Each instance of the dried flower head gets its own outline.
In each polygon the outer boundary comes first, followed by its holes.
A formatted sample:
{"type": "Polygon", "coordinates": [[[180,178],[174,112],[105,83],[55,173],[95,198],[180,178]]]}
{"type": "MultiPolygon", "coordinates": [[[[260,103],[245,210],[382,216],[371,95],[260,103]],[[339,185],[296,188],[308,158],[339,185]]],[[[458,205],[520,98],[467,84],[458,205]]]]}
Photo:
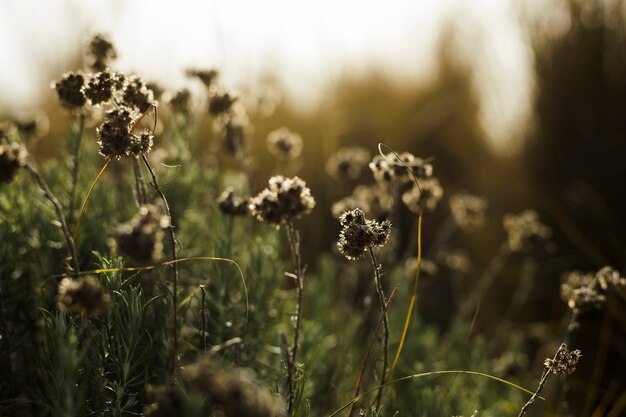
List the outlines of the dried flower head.
{"type": "Polygon", "coordinates": [[[94,71],[104,71],[109,65],[111,61],[117,58],[117,52],[113,44],[110,40],[108,35],[103,33],[96,33],[88,41],[86,51],[87,64],[90,69],[94,71]]]}
{"type": "Polygon", "coordinates": [[[126,106],[137,109],[140,112],[145,112],[153,104],[154,100],[153,92],[152,92],[138,75],[131,75],[127,77],[122,93],[122,100],[126,106]]]}
{"type": "Polygon", "coordinates": [[[431,211],[435,210],[443,195],[443,190],[438,179],[432,177],[420,181],[418,186],[414,184],[410,189],[403,193],[402,200],[410,210],[417,213],[421,204],[427,209],[431,211]]]}
{"type": "Polygon", "coordinates": [[[139,213],[132,218],[130,222],[119,226],[113,231],[112,238],[109,243],[120,255],[131,258],[139,264],[144,265],[152,264],[160,259],[162,255],[163,245],[163,228],[168,227],[169,223],[169,217],[160,214],[155,206],[148,205],[139,207],[139,213]]]}
{"type": "Polygon", "coordinates": [[[598,287],[599,282],[597,279],[598,274],[584,273],[577,271],[573,271],[566,275],[561,286],[561,297],[567,304],[571,310],[578,314],[591,310],[601,308],[606,300],[606,298],[598,287]]]}
{"type": "Polygon", "coordinates": [[[152,81],[145,84],[147,89],[151,91],[152,92],[153,98],[155,101],[159,101],[165,91],[163,87],[159,84],[156,82],[152,81]]]}
{"type": "Polygon", "coordinates": [[[26,165],[27,152],[23,145],[15,144],[8,144],[0,143],[0,184],[12,182],[15,178],[18,169],[26,165]]]}
{"type": "Polygon", "coordinates": [[[454,249],[444,248],[437,253],[437,260],[440,264],[444,265],[451,270],[463,273],[467,273],[471,270],[472,264],[471,260],[468,254],[465,250],[459,249],[454,249]]]}
{"type": "Polygon", "coordinates": [[[237,95],[231,92],[228,92],[221,90],[216,89],[210,93],[209,99],[208,110],[211,115],[216,116],[223,114],[230,111],[233,105],[238,99],[237,95]]]}
{"type": "Polygon", "coordinates": [[[216,137],[226,151],[234,154],[244,147],[246,138],[250,133],[251,126],[249,122],[249,118],[242,105],[234,105],[229,112],[219,115],[213,122],[213,130],[216,137]]]}
{"type": "Polygon", "coordinates": [[[311,194],[310,190],[304,181],[298,177],[288,178],[279,175],[270,178],[268,185],[264,190],[255,197],[251,199],[250,206],[250,211],[258,220],[276,226],[306,214],[315,207],[315,201],[311,194]]]}
{"type": "Polygon", "coordinates": [[[300,156],[303,147],[303,143],[300,135],[292,132],[285,127],[283,127],[269,133],[267,140],[267,145],[270,153],[283,160],[292,160],[300,156]]]}
{"type": "Polygon", "coordinates": [[[363,168],[367,165],[370,158],[370,154],[365,148],[359,147],[345,147],[339,149],[330,156],[327,162],[326,167],[327,173],[332,177],[339,180],[353,180],[358,179],[361,174],[363,168]]]}
{"type": "Polygon", "coordinates": [[[433,172],[433,167],[431,163],[421,158],[416,157],[407,151],[398,155],[392,154],[386,156],[376,155],[370,163],[369,166],[377,182],[388,183],[395,180],[401,183],[414,182],[414,176],[419,180],[425,180],[431,177],[433,172]]]}
{"type": "Polygon", "coordinates": [[[99,153],[106,158],[119,158],[132,155],[137,156],[149,152],[153,144],[154,137],[150,131],[145,130],[138,136],[132,133],[132,129],[134,120],[131,109],[123,105],[116,108],[108,110],[105,114],[104,122],[97,130],[99,149],[99,153]]]}
{"type": "Polygon", "coordinates": [[[189,112],[191,105],[191,94],[188,89],[184,88],[175,93],[169,100],[170,107],[173,113],[185,113],[189,112]]]}
{"type": "Polygon", "coordinates": [[[93,105],[103,104],[109,102],[113,97],[116,92],[123,84],[123,76],[114,72],[107,68],[97,73],[90,76],[84,89],[84,93],[85,95],[93,105]]]}
{"type": "Polygon", "coordinates": [[[570,352],[565,344],[562,344],[558,350],[554,358],[545,358],[544,365],[547,371],[557,375],[560,374],[565,375],[569,375],[574,372],[579,361],[582,356],[580,350],[577,349],[570,352]]]}
{"type": "Polygon", "coordinates": [[[227,215],[234,216],[247,216],[250,212],[249,210],[250,200],[246,198],[242,198],[235,195],[233,189],[229,188],[222,193],[217,200],[218,206],[221,212],[227,215]]]}
{"type": "Polygon", "coordinates": [[[533,210],[526,210],[516,215],[508,214],[504,217],[503,226],[507,234],[509,248],[516,253],[530,246],[533,239],[547,239],[551,234],[551,229],[540,222],[537,212],[533,210]]]}
{"type": "Polygon", "coordinates": [[[384,246],[388,240],[392,227],[391,222],[386,220],[381,222],[374,220],[366,220],[364,212],[358,208],[353,210],[343,213],[339,219],[342,227],[337,245],[340,252],[349,260],[355,260],[361,257],[364,252],[371,248],[384,246]]]}
{"type": "Polygon", "coordinates": [[[63,76],[60,80],[53,84],[53,87],[57,94],[62,105],[70,110],[82,108],[87,102],[83,89],[85,82],[85,77],[82,73],[76,72],[71,72],[63,75],[63,76]]]}
{"type": "Polygon", "coordinates": [[[59,309],[68,313],[76,313],[89,316],[98,315],[107,309],[110,303],[110,297],[103,289],[94,276],[88,276],[87,277],[75,279],[65,278],[60,282],[58,289],[58,305],[59,309]]]}
{"type": "Polygon", "coordinates": [[[186,70],[186,76],[199,79],[205,86],[206,88],[210,88],[214,83],[217,79],[218,75],[218,71],[213,69],[198,69],[192,68],[186,70]]]}
{"type": "Polygon", "coordinates": [[[482,226],[486,223],[486,211],[488,207],[488,202],[483,198],[476,196],[464,191],[462,191],[452,195],[449,199],[449,203],[452,215],[460,228],[464,230],[472,230],[482,226]]]}
{"type": "Polygon", "coordinates": [[[213,409],[219,410],[226,417],[286,417],[286,407],[282,399],[277,395],[272,394],[268,389],[260,385],[251,370],[239,368],[227,368],[214,362],[205,361],[183,368],[182,379],[191,391],[199,392],[209,401],[213,409]]]}
{"type": "Polygon", "coordinates": [[[382,219],[387,217],[391,211],[393,203],[393,199],[389,192],[376,184],[372,185],[360,185],[355,187],[351,195],[344,198],[334,203],[331,208],[332,216],[338,219],[343,212],[359,208],[368,213],[376,219],[382,219]]]}

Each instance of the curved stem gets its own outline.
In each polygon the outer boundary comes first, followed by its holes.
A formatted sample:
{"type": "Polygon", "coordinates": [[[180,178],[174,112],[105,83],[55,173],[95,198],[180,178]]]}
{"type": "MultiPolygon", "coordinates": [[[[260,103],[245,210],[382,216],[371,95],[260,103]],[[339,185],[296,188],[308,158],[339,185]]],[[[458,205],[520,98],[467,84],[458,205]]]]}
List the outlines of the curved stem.
{"type": "Polygon", "coordinates": [[[70,190],[68,213],[68,223],[73,224],[74,220],[74,216],[76,193],[79,171],[79,160],[80,148],[84,129],[85,119],[85,114],[81,113],[79,117],[79,122],[78,131],[74,139],[73,148],[72,146],[71,152],[72,168],[70,190]]]}
{"type": "Polygon", "coordinates": [[[25,167],[30,173],[33,179],[44,195],[53,206],[55,210],[56,216],[65,237],[68,254],[70,260],[73,264],[73,270],[68,266],[69,272],[76,278],[80,275],[80,271],[77,253],[73,239],[66,222],[61,205],[57,199],[50,190],[44,179],[35,169],[30,163],[26,163],[25,167]]]}
{"type": "MultiPolygon", "coordinates": [[[[389,328],[387,310],[387,305],[381,280],[380,268],[381,268],[376,259],[373,249],[370,246],[368,249],[372,263],[374,267],[375,281],[376,292],[377,292],[383,314],[384,335],[383,340],[383,366],[381,374],[381,380],[380,384],[382,387],[385,383],[387,370],[388,358],[389,328]]],[[[376,409],[380,408],[380,403],[382,398],[383,388],[381,387],[377,394],[375,405],[376,409]]]]}

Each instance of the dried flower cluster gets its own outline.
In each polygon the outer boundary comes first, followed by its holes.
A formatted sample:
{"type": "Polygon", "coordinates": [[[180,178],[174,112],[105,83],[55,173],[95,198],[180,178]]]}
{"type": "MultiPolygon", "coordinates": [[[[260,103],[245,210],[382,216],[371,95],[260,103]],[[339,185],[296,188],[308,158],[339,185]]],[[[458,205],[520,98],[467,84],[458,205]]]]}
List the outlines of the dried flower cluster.
{"type": "Polygon", "coordinates": [[[463,191],[452,195],[449,199],[449,204],[452,215],[460,228],[467,231],[475,229],[482,226],[486,223],[486,213],[488,206],[488,201],[482,198],[463,191]]]}
{"type": "Polygon", "coordinates": [[[132,110],[125,106],[120,107],[109,110],[105,113],[104,123],[97,130],[99,149],[99,153],[107,158],[114,158],[118,159],[124,156],[137,156],[149,152],[153,144],[154,137],[149,131],[145,130],[139,135],[132,133],[134,120],[132,110]]]}
{"type": "Polygon", "coordinates": [[[22,145],[16,144],[4,144],[0,143],[0,184],[7,183],[13,181],[18,170],[26,164],[27,151],[22,145]]]}
{"type": "Polygon", "coordinates": [[[402,200],[407,207],[412,211],[416,213],[419,212],[420,205],[431,211],[435,210],[443,195],[443,190],[438,179],[433,177],[424,179],[419,182],[419,187],[414,184],[410,189],[403,193],[402,200]]]}
{"type": "Polygon", "coordinates": [[[102,288],[94,276],[88,276],[86,277],[77,279],[65,278],[60,282],[58,289],[58,308],[67,313],[76,313],[89,316],[100,314],[107,309],[110,303],[110,297],[102,288]]]}
{"type": "Polygon", "coordinates": [[[388,220],[380,222],[366,219],[363,210],[358,208],[342,214],[339,219],[342,227],[340,234],[339,240],[337,244],[340,252],[349,260],[355,260],[361,257],[364,252],[373,247],[381,247],[385,245],[390,235],[392,226],[388,220]]]}
{"type": "Polygon", "coordinates": [[[250,135],[251,127],[248,116],[243,106],[239,103],[230,107],[229,111],[221,114],[213,120],[213,130],[216,137],[225,149],[232,154],[235,154],[244,147],[246,137],[250,135]]]}
{"type": "Polygon", "coordinates": [[[191,390],[202,394],[210,403],[213,409],[220,412],[226,417],[286,417],[286,406],[280,397],[271,393],[268,389],[260,385],[254,376],[251,370],[239,368],[229,369],[213,362],[205,361],[184,368],[182,379],[191,390]]]}
{"type": "Polygon", "coordinates": [[[382,219],[387,217],[391,211],[393,203],[393,199],[388,191],[375,184],[373,185],[359,185],[355,187],[351,195],[344,198],[336,202],[332,205],[331,210],[333,217],[339,218],[343,212],[359,208],[368,213],[376,219],[382,219]]]}
{"type": "Polygon", "coordinates": [[[110,242],[111,246],[121,255],[132,259],[139,264],[146,265],[153,263],[161,258],[163,247],[163,233],[162,229],[169,226],[169,217],[160,214],[155,206],[148,205],[140,207],[138,214],[133,217],[130,222],[119,226],[114,230],[110,242]]]}
{"type": "Polygon", "coordinates": [[[400,183],[406,183],[414,181],[413,175],[419,180],[424,180],[430,178],[433,172],[433,167],[431,163],[421,158],[416,157],[407,151],[397,156],[393,154],[385,156],[380,155],[376,155],[370,163],[369,166],[376,180],[382,183],[389,183],[392,181],[396,181],[400,183]]]}
{"type": "Polygon", "coordinates": [[[267,145],[271,154],[282,160],[293,160],[300,156],[303,147],[303,143],[300,135],[292,132],[285,127],[283,127],[269,133],[267,140],[267,145]]]}
{"type": "Polygon", "coordinates": [[[184,88],[175,93],[169,100],[169,104],[172,112],[182,114],[186,113],[190,110],[191,104],[191,94],[189,90],[184,88]]]}
{"type": "Polygon", "coordinates": [[[359,147],[345,147],[339,149],[330,156],[327,162],[326,167],[327,173],[332,177],[339,180],[354,180],[359,178],[363,169],[368,163],[370,159],[370,154],[366,149],[359,147]]]}
{"type": "Polygon", "coordinates": [[[547,239],[551,234],[551,229],[540,222],[537,212],[533,210],[526,210],[516,215],[512,214],[508,214],[504,217],[503,226],[507,234],[507,238],[509,247],[512,251],[517,252],[521,251],[529,247],[534,239],[547,239]]]}
{"type": "Polygon", "coordinates": [[[191,68],[186,70],[186,75],[192,78],[196,78],[204,84],[206,88],[211,88],[217,79],[218,75],[218,71],[211,69],[207,69],[191,68]]]}
{"type": "Polygon", "coordinates": [[[251,213],[260,221],[276,226],[310,212],[315,206],[315,201],[311,194],[310,190],[304,181],[298,177],[288,178],[281,176],[275,176],[269,179],[268,187],[251,200],[250,207],[251,213]]]}
{"type": "Polygon", "coordinates": [[[234,216],[247,216],[250,212],[249,206],[251,201],[247,198],[235,196],[233,189],[227,189],[219,196],[217,201],[218,207],[222,213],[227,215],[234,216]]]}
{"type": "Polygon", "coordinates": [[[110,40],[107,34],[101,33],[97,33],[90,38],[87,44],[86,50],[87,66],[94,71],[104,71],[117,56],[117,52],[113,44],[110,40]]]}
{"type": "Polygon", "coordinates": [[[614,268],[606,266],[595,273],[582,273],[578,271],[574,271],[567,274],[561,287],[561,297],[567,304],[569,308],[577,314],[587,311],[601,308],[607,299],[605,293],[608,289],[623,290],[626,286],[626,278],[622,277],[614,268]]]}
{"type": "Polygon", "coordinates": [[[211,89],[209,100],[208,110],[211,115],[216,116],[227,113],[232,107],[238,98],[236,94],[218,89],[211,89]]]}
{"type": "Polygon", "coordinates": [[[547,371],[556,375],[560,374],[565,375],[569,375],[574,372],[579,361],[582,356],[580,350],[577,349],[570,352],[565,344],[562,344],[554,358],[545,358],[544,365],[547,371]]]}
{"type": "Polygon", "coordinates": [[[53,84],[53,87],[57,94],[62,105],[70,110],[82,108],[87,102],[87,99],[83,91],[86,82],[85,77],[81,72],[71,72],[64,74],[60,80],[53,84]]]}

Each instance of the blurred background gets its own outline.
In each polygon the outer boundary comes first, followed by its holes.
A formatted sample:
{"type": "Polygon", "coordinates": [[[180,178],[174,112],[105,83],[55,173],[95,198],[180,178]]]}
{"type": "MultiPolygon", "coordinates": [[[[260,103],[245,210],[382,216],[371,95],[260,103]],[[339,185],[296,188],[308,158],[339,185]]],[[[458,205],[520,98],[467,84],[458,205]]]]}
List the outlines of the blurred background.
{"type": "MultiPolygon", "coordinates": [[[[84,42],[93,31],[109,32],[119,54],[115,69],[136,72],[172,91],[186,87],[200,98],[202,88],[184,76],[189,67],[216,68],[220,73],[220,83],[254,98],[271,102],[270,110],[251,112],[254,131],[248,147],[255,156],[255,189],[260,190],[277,167],[265,146],[266,134],[284,125],[303,136],[304,150],[299,164],[291,168],[310,185],[319,204],[311,221],[303,224],[309,259],[317,252],[328,250],[339,229],[329,210],[332,203],[346,194],[320,168],[334,151],[343,146],[364,146],[373,156],[380,141],[395,149],[431,158],[446,197],[465,189],[490,201],[486,227],[470,235],[453,235],[447,243],[452,247],[470,247],[473,274],[468,274],[468,289],[487,266],[505,237],[501,222],[504,214],[534,208],[552,231],[551,250],[534,254],[536,279],[527,305],[514,325],[539,340],[564,329],[560,320],[567,308],[558,295],[563,273],[573,270],[594,271],[609,264],[624,274],[626,266],[626,29],[626,2],[618,0],[370,1],[178,1],[60,1],[8,0],[0,3],[0,117],[17,119],[39,117],[47,125],[40,138],[28,146],[41,158],[55,157],[70,118],[60,110],[49,84],[67,71],[81,68],[84,42]]],[[[585,318],[572,344],[583,351],[584,360],[572,390],[589,393],[585,380],[594,381],[594,394],[579,397],[578,410],[593,409],[595,403],[616,401],[625,389],[626,319],[622,303],[614,303],[602,311],[585,318]]],[[[477,329],[488,334],[495,331],[495,318],[509,303],[527,259],[519,257],[508,264],[489,293],[477,319],[477,329]]],[[[444,204],[424,218],[424,243],[426,252],[450,211],[444,204]]],[[[210,124],[199,122],[197,141],[210,141],[210,124]]],[[[410,241],[412,230],[399,231],[402,242],[410,241]]],[[[425,311],[426,317],[445,321],[437,311],[425,311]]],[[[359,182],[371,181],[371,173],[364,172],[359,182]]]]}

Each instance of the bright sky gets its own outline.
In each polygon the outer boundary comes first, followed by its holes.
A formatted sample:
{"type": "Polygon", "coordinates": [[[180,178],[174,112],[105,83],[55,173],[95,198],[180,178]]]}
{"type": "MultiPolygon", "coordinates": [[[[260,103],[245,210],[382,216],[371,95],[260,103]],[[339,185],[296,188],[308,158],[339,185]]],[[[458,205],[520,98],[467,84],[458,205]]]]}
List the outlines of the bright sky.
{"type": "Polygon", "coordinates": [[[229,86],[253,85],[266,73],[274,73],[286,88],[290,97],[305,105],[313,103],[328,82],[344,74],[356,74],[373,66],[413,82],[433,74],[437,40],[444,20],[452,18],[459,26],[462,41],[461,52],[473,66],[476,90],[481,92],[481,111],[485,129],[496,143],[504,144],[527,119],[532,88],[531,55],[518,24],[515,0],[322,0],[309,1],[289,0],[181,0],[177,1],[135,0],[3,0],[0,4],[0,54],[3,64],[0,70],[0,109],[27,108],[37,101],[39,92],[49,87],[51,80],[69,68],[72,52],[80,49],[87,32],[105,31],[111,34],[119,53],[118,68],[139,72],[147,79],[160,81],[173,88],[184,84],[183,70],[190,66],[213,67],[220,70],[222,80],[229,86]]]}

